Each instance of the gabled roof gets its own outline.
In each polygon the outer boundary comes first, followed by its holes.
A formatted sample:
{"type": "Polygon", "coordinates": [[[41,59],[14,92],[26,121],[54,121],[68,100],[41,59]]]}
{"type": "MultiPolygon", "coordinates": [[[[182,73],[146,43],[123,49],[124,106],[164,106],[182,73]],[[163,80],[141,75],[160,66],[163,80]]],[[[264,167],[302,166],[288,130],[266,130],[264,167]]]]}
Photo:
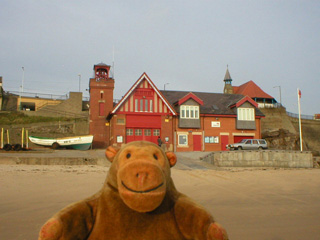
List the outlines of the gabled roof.
{"type": "Polygon", "coordinates": [[[251,97],[252,98],[259,98],[274,99],[273,97],[266,93],[257,85],[251,80],[239,86],[233,88],[235,94],[240,94],[251,97]]]}
{"type": "Polygon", "coordinates": [[[200,104],[198,105],[203,105],[203,100],[202,100],[191,92],[189,92],[189,93],[180,99],[178,100],[177,104],[180,105],[187,101],[187,100],[192,99],[198,103],[200,104]]]}
{"type": "Polygon", "coordinates": [[[258,104],[251,98],[248,96],[244,96],[241,100],[234,104],[230,106],[231,108],[235,107],[239,107],[246,102],[248,102],[254,106],[254,107],[258,108],[258,104]]]}
{"type": "MultiPolygon", "coordinates": [[[[192,92],[196,96],[203,101],[203,105],[200,105],[200,112],[201,114],[224,115],[228,115],[233,116],[237,114],[236,108],[231,108],[231,106],[235,105],[242,100],[246,99],[243,95],[237,94],[210,93],[202,92],[192,92]]],[[[185,96],[191,92],[182,91],[168,91],[166,90],[161,92],[171,105],[174,105],[178,101],[185,96]]],[[[256,116],[264,116],[262,112],[256,107],[256,116]]],[[[175,106],[176,113],[179,111],[179,106],[175,106]]]]}
{"type": "Polygon", "coordinates": [[[166,99],[161,93],[159,90],[151,80],[146,73],[143,73],[140,77],[133,85],[129,90],[114,108],[111,112],[111,114],[115,114],[116,111],[125,103],[128,98],[139,85],[143,80],[146,80],[151,85],[155,92],[168,108],[173,115],[175,115],[177,114],[170,104],[166,99]]]}

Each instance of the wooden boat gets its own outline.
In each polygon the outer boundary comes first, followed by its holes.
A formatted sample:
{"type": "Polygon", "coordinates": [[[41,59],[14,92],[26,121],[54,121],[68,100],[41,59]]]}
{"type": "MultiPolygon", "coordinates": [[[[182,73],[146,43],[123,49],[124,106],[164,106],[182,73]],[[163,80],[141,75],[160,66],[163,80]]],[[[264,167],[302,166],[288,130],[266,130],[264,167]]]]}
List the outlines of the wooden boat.
{"type": "Polygon", "coordinates": [[[71,148],[79,150],[88,150],[90,147],[92,143],[93,139],[93,135],[87,135],[83,136],[77,136],[58,138],[49,138],[45,137],[29,136],[29,140],[33,143],[42,146],[52,147],[53,149],[57,149],[61,147],[71,148]]]}

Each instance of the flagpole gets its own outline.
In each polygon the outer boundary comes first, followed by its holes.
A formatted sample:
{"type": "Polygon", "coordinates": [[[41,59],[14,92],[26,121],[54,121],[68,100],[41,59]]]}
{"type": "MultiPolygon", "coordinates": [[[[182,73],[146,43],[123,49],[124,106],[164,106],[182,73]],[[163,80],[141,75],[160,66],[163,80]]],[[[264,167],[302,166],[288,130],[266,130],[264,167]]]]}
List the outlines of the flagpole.
{"type": "Polygon", "coordinates": [[[302,133],[301,118],[301,108],[300,104],[301,92],[298,87],[297,89],[298,100],[299,116],[299,126],[300,142],[300,149],[301,153],[303,150],[303,146],[302,133]]]}

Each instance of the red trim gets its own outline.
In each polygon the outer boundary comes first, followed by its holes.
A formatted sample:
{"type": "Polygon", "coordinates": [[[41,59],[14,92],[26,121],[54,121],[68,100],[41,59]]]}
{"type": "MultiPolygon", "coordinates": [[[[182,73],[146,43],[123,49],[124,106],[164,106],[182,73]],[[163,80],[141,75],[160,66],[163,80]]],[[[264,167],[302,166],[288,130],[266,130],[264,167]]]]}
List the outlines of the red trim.
{"type": "Polygon", "coordinates": [[[149,83],[151,88],[155,91],[155,93],[159,95],[159,96],[162,100],[163,104],[167,106],[169,111],[170,112],[174,115],[177,115],[176,111],[174,109],[162,94],[146,73],[144,72],[140,77],[133,85],[124,96],[116,106],[115,106],[111,112],[111,114],[115,114],[119,109],[119,108],[125,101],[133,92],[134,89],[138,87],[142,80],[144,79],[149,83]]]}
{"type": "Polygon", "coordinates": [[[200,114],[200,116],[205,117],[226,117],[235,118],[238,116],[236,115],[221,115],[207,114],[200,114]]]}
{"type": "Polygon", "coordinates": [[[251,98],[248,96],[246,96],[240,100],[236,103],[230,106],[230,108],[237,107],[241,106],[243,104],[246,102],[248,102],[254,106],[254,107],[258,108],[258,104],[251,98]]]}
{"type": "Polygon", "coordinates": [[[184,104],[182,103],[186,102],[189,99],[191,98],[201,105],[205,104],[203,102],[203,101],[191,92],[189,93],[185,96],[180,99],[179,98],[178,105],[184,104]]]}

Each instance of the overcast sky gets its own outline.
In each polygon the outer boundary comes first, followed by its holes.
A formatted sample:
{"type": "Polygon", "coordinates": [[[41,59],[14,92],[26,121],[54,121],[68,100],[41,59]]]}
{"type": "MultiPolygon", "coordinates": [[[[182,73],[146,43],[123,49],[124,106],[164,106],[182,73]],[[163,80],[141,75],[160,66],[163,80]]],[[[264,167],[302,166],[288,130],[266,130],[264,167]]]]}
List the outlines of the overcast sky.
{"type": "Polygon", "coordinates": [[[222,93],[224,85],[223,79],[228,65],[234,87],[251,80],[280,102],[280,91],[283,105],[291,112],[298,113],[297,88],[302,90],[301,107],[302,114],[312,115],[320,112],[320,1],[270,0],[265,1],[255,0],[187,1],[163,0],[159,1],[143,0],[139,1],[77,0],[0,0],[0,73],[5,91],[19,91],[22,82],[24,69],[24,92],[32,92],[62,94],[79,90],[79,74],[81,74],[81,89],[87,97],[89,78],[93,76],[93,65],[102,62],[112,66],[114,53],[115,75],[115,87],[114,98],[121,98],[141,75],[145,71],[159,89],[163,89],[165,83],[167,90],[197,91],[222,93]]]}

